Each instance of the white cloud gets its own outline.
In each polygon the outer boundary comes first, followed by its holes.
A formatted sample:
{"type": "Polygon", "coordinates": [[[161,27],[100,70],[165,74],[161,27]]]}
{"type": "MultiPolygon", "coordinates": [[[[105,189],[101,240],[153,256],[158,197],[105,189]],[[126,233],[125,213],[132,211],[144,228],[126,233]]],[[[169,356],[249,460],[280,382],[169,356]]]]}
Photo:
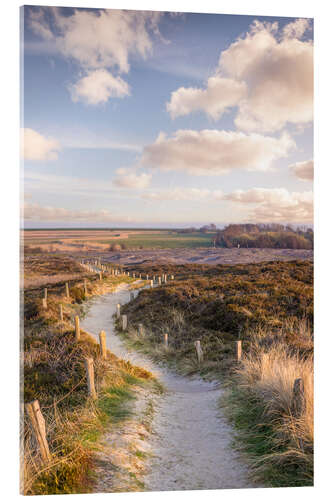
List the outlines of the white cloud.
{"type": "Polygon", "coordinates": [[[130,57],[138,56],[145,59],[152,51],[153,42],[152,35],[159,36],[158,22],[164,13],[159,12],[108,10],[74,10],[73,15],[63,15],[60,8],[48,7],[38,10],[31,10],[29,14],[29,24],[34,33],[49,42],[51,41],[65,58],[75,61],[87,75],[72,86],[72,92],[75,100],[85,100],[90,104],[97,104],[105,101],[112,97],[123,97],[130,94],[128,86],[118,75],[122,73],[128,73],[130,69],[130,57]],[[101,90],[101,98],[97,97],[101,90]]]}
{"type": "Polygon", "coordinates": [[[130,222],[132,218],[115,214],[107,210],[73,210],[60,207],[42,206],[37,203],[24,203],[24,217],[26,220],[55,221],[74,221],[109,222],[130,222]]]}
{"type": "Polygon", "coordinates": [[[314,164],[313,160],[307,160],[309,161],[298,162],[289,166],[289,169],[300,179],[305,180],[312,181],[314,177],[314,164]]]}
{"type": "Polygon", "coordinates": [[[223,199],[230,201],[247,205],[256,204],[255,208],[249,210],[247,220],[252,220],[258,222],[312,222],[313,218],[313,194],[311,191],[303,192],[290,192],[283,188],[253,188],[247,191],[241,190],[237,190],[223,196],[223,199]]]}
{"type": "Polygon", "coordinates": [[[289,151],[295,147],[294,142],[286,132],[279,138],[269,137],[254,133],[248,135],[241,132],[210,130],[195,131],[191,130],[179,130],[169,137],[162,133],[158,137],[154,143],[145,147],[140,161],[143,166],[165,170],[183,170],[195,175],[219,175],[224,174],[234,169],[243,169],[253,171],[266,171],[270,169],[274,161],[288,155],[289,151]]]}
{"type": "Polygon", "coordinates": [[[256,20],[248,33],[238,39],[221,53],[216,73],[213,78],[208,80],[206,89],[181,88],[173,92],[167,108],[173,117],[187,114],[200,108],[215,120],[231,106],[238,106],[238,112],[234,123],[239,129],[250,131],[272,132],[282,129],[287,122],[297,125],[311,122],[313,118],[313,41],[299,40],[309,28],[311,23],[307,20],[300,19],[285,26],[281,34],[278,29],[278,24],[262,23],[256,20]]]}
{"type": "Polygon", "coordinates": [[[300,18],[286,25],[283,30],[283,33],[286,38],[298,38],[296,39],[302,38],[306,31],[310,29],[310,20],[308,19],[300,18]]]}
{"type": "Polygon", "coordinates": [[[88,103],[86,104],[95,105],[107,102],[110,97],[114,97],[121,98],[130,95],[129,85],[119,76],[115,77],[105,69],[100,69],[95,71],[89,71],[87,75],[79,80],[76,84],[70,86],[71,95],[74,102],[81,101],[88,103]]]}
{"type": "Polygon", "coordinates": [[[147,192],[142,194],[142,198],[147,200],[156,201],[192,201],[205,200],[210,199],[213,195],[212,191],[208,189],[196,188],[183,188],[177,187],[173,189],[154,191],[156,192],[147,192]]]}
{"type": "Polygon", "coordinates": [[[180,87],[177,91],[172,92],[170,101],[166,107],[172,118],[179,116],[186,115],[192,112],[204,109],[206,113],[214,119],[218,119],[222,113],[231,107],[236,105],[240,100],[246,96],[247,91],[246,84],[232,79],[216,76],[208,78],[207,89],[191,88],[180,87]]]}
{"type": "Polygon", "coordinates": [[[36,131],[29,128],[21,129],[21,154],[24,160],[37,161],[43,161],[56,160],[58,157],[58,152],[60,149],[60,145],[58,141],[52,138],[47,138],[42,135],[36,131]]]}
{"type": "Polygon", "coordinates": [[[129,169],[122,168],[117,170],[117,177],[113,180],[113,184],[118,187],[130,189],[144,189],[149,186],[151,181],[152,175],[144,173],[138,174],[129,169]]]}

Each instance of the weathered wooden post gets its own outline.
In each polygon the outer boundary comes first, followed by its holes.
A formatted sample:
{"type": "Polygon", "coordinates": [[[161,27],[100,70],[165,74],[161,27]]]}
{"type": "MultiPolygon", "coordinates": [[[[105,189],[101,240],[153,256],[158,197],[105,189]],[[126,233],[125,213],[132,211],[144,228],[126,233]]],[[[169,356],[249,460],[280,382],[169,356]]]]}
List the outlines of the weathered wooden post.
{"type": "Polygon", "coordinates": [[[167,283],[167,275],[165,274],[164,282],[167,283]]]}
{"type": "Polygon", "coordinates": [[[106,359],[107,355],[106,348],[106,336],[105,331],[101,331],[99,334],[100,350],[101,355],[103,359],[106,359]]]}
{"type": "Polygon", "coordinates": [[[122,329],[124,332],[127,328],[127,315],[122,315],[122,329]]]}
{"type": "Polygon", "coordinates": [[[239,362],[241,361],[242,355],[242,342],[241,340],[237,340],[236,342],[235,340],[235,353],[236,361],[239,362]]]}
{"type": "Polygon", "coordinates": [[[66,293],[66,297],[68,298],[70,297],[69,290],[69,286],[68,281],[65,285],[66,293]]]}
{"type": "Polygon", "coordinates": [[[75,337],[76,341],[79,341],[80,339],[80,327],[79,316],[75,316],[75,337]]]}
{"type": "Polygon", "coordinates": [[[197,356],[199,364],[203,361],[203,352],[201,348],[200,341],[201,340],[198,340],[194,343],[197,354],[197,356]]]}
{"type": "Polygon", "coordinates": [[[88,280],[84,279],[84,292],[85,298],[87,295],[87,281],[88,280]]]}
{"type": "Polygon", "coordinates": [[[94,369],[93,360],[94,359],[86,357],[88,358],[85,358],[85,363],[87,379],[88,391],[89,396],[93,398],[91,399],[96,399],[97,397],[96,391],[95,388],[94,373],[94,369]]]}
{"type": "Polygon", "coordinates": [[[42,305],[44,309],[47,309],[47,300],[48,299],[44,298],[42,300],[42,305]]]}
{"type": "Polygon", "coordinates": [[[306,402],[304,386],[304,382],[302,378],[297,378],[294,382],[293,388],[292,405],[292,412],[294,417],[298,418],[304,413],[306,406],[306,402]]]}
{"type": "Polygon", "coordinates": [[[99,279],[101,282],[102,278],[102,272],[99,272],[99,279]]]}
{"type": "Polygon", "coordinates": [[[168,346],[168,334],[166,334],[168,333],[164,334],[164,346],[167,350],[168,346]]]}
{"type": "Polygon", "coordinates": [[[38,399],[34,401],[26,404],[25,407],[31,423],[34,435],[35,435],[40,451],[43,462],[46,464],[51,461],[51,456],[46,436],[45,420],[41,412],[39,403],[38,399]]]}
{"type": "Polygon", "coordinates": [[[119,303],[118,302],[117,307],[116,314],[117,318],[120,318],[120,309],[121,307],[119,303]]]}
{"type": "Polygon", "coordinates": [[[47,292],[48,294],[47,288],[44,288],[44,297],[47,301],[47,292]]]}
{"type": "Polygon", "coordinates": [[[153,288],[154,284],[153,280],[150,280],[150,288],[153,288]]]}
{"type": "Polygon", "coordinates": [[[139,323],[138,328],[139,326],[139,335],[140,337],[144,337],[144,328],[142,323],[139,323]]]}
{"type": "Polygon", "coordinates": [[[136,276],[136,275],[133,271],[133,278],[137,277],[136,276]]]}
{"type": "Polygon", "coordinates": [[[60,321],[63,321],[63,307],[61,303],[59,307],[60,313],[60,321]]]}
{"type": "Polygon", "coordinates": [[[148,273],[147,275],[146,273],[146,279],[148,282],[149,277],[148,273]]]}
{"type": "Polygon", "coordinates": [[[158,284],[161,285],[161,278],[159,275],[158,280],[158,284]]]}

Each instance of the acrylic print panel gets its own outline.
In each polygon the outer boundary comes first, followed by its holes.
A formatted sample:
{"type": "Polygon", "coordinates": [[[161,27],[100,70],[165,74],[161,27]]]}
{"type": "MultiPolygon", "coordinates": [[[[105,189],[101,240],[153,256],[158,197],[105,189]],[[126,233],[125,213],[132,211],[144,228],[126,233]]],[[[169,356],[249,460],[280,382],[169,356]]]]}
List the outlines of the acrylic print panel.
{"type": "Polygon", "coordinates": [[[22,146],[25,204],[21,229],[24,266],[22,357],[22,448],[21,487],[23,494],[224,489],[313,485],[313,211],[312,200],[313,159],[313,19],[27,6],[22,8],[22,146]]]}

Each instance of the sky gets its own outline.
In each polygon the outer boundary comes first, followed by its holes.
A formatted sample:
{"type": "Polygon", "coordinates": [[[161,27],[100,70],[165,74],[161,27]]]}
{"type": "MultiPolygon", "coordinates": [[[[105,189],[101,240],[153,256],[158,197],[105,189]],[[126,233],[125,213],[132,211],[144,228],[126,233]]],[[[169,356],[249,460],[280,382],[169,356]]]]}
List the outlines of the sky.
{"type": "Polygon", "coordinates": [[[266,222],[312,224],[313,210],[313,21],[308,19],[209,14],[192,14],[26,6],[21,9],[22,112],[21,135],[23,222],[25,228],[65,227],[182,227],[212,223],[222,227],[225,223],[266,222]]]}

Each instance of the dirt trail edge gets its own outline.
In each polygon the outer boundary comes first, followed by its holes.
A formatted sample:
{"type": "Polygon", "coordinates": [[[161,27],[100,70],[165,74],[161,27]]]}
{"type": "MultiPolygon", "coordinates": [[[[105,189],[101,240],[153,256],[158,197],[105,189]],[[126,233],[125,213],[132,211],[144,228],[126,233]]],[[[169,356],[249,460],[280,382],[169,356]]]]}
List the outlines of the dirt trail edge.
{"type": "MultiPolygon", "coordinates": [[[[156,410],[152,423],[152,434],[145,433],[144,439],[149,441],[145,446],[151,457],[147,461],[147,470],[144,480],[144,490],[149,491],[239,488],[248,488],[255,487],[248,478],[248,469],[237,452],[231,448],[232,429],[218,407],[218,403],[224,391],[217,383],[204,381],[202,379],[185,377],[175,374],[165,367],[161,367],[142,354],[128,349],[115,332],[113,315],[116,310],[117,303],[125,304],[129,299],[129,292],[125,284],[115,293],[93,298],[90,302],[88,311],[82,322],[82,328],[97,337],[101,329],[106,332],[107,346],[114,354],[134,364],[145,368],[153,373],[167,390],[162,396],[155,396],[154,405],[156,410]]],[[[133,435],[141,430],[134,426],[128,436],[106,436],[104,441],[116,450],[122,439],[132,438],[137,444],[140,439],[133,435]]],[[[107,454],[104,453],[103,465],[104,477],[100,491],[113,491],[107,480],[107,454]]],[[[114,467],[110,468],[110,475],[114,473],[114,467]]]]}

